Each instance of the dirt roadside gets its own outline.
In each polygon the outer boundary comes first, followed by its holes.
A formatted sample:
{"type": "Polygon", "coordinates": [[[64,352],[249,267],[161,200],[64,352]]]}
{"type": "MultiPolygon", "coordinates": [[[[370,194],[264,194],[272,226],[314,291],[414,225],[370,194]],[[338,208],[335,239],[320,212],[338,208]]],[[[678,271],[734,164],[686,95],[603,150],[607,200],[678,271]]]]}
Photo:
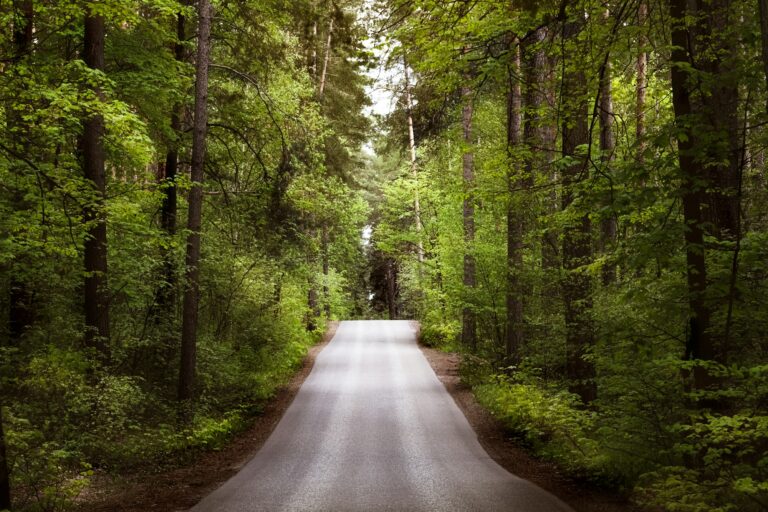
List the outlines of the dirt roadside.
{"type": "Polygon", "coordinates": [[[585,487],[584,483],[574,481],[562,472],[555,464],[537,459],[520,447],[505,431],[502,425],[490,413],[477,403],[469,387],[461,382],[459,375],[460,358],[457,354],[446,352],[420,345],[420,348],[440,380],[444,385],[475,431],[482,446],[495,461],[510,472],[537,485],[558,497],[579,512],[642,512],[624,498],[596,489],[585,487]]]}
{"type": "Polygon", "coordinates": [[[263,413],[255,418],[252,427],[237,435],[223,450],[201,454],[199,458],[190,464],[165,472],[153,474],[141,473],[123,476],[119,479],[100,478],[82,499],[77,509],[81,512],[147,512],[151,511],[166,512],[187,510],[239,471],[258,451],[275,428],[310,372],[317,356],[335,334],[339,322],[331,322],[321,342],[310,348],[301,368],[286,386],[280,389],[268,403],[263,413]]]}

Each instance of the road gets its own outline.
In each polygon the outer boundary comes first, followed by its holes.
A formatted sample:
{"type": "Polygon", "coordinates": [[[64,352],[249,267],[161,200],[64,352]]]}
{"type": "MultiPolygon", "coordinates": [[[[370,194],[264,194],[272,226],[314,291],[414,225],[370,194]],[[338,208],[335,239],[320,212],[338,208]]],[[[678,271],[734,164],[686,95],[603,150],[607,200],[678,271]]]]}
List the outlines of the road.
{"type": "Polygon", "coordinates": [[[572,510],[556,498],[530,483],[514,476],[494,462],[482,448],[468,422],[438,379],[418,347],[411,325],[406,321],[346,321],[341,323],[334,338],[318,356],[313,369],[273,433],[253,459],[236,475],[190,510],[196,512],[307,511],[392,511],[402,512],[465,511],[563,512],[572,510]]]}

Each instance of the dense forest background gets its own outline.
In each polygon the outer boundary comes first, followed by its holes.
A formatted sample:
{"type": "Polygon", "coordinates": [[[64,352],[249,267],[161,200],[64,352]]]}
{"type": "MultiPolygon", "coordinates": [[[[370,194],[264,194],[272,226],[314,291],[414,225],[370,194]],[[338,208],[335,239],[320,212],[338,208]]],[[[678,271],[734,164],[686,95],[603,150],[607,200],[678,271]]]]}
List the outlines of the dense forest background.
{"type": "Polygon", "coordinates": [[[463,353],[463,379],[522,444],[584,480],[624,492],[640,505],[675,511],[768,510],[768,182],[765,153],[768,138],[768,0],[698,0],[544,1],[315,0],[77,1],[0,0],[0,302],[6,319],[0,328],[0,510],[66,510],[91,483],[93,476],[177,464],[224,443],[247,423],[291,374],[331,318],[417,318],[424,342],[463,353]],[[393,104],[387,116],[368,116],[371,69],[381,60],[393,104]]]}

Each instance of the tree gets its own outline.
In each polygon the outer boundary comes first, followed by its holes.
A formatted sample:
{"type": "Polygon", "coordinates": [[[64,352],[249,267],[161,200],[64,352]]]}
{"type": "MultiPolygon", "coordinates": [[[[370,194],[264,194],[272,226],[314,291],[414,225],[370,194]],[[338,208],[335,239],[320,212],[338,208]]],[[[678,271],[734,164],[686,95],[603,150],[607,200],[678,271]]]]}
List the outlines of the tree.
{"type": "MultiPolygon", "coordinates": [[[[83,211],[83,221],[88,226],[84,247],[85,279],[84,294],[86,334],[85,345],[95,350],[99,358],[104,362],[109,358],[109,314],[110,294],[108,284],[107,251],[106,186],[105,161],[103,140],[104,134],[104,117],[100,112],[88,113],[83,123],[83,133],[80,144],[84,176],[91,187],[93,196],[83,211]]],[[[85,17],[83,59],[89,68],[98,72],[104,71],[105,22],[103,15],[92,12],[85,17]]],[[[94,87],[91,92],[97,97],[101,97],[101,91],[94,87]]]]}
{"type": "Polygon", "coordinates": [[[199,300],[200,270],[201,228],[206,145],[208,96],[208,70],[210,59],[210,39],[212,8],[210,0],[198,0],[198,39],[196,63],[195,99],[194,112],[191,171],[192,185],[189,194],[188,231],[187,242],[185,283],[182,318],[181,357],[179,376],[178,398],[180,402],[190,402],[194,395],[199,300]]]}
{"type": "MultiPolygon", "coordinates": [[[[596,398],[595,369],[587,356],[594,343],[594,328],[592,320],[592,285],[590,276],[582,268],[592,261],[591,220],[588,213],[575,210],[573,217],[563,229],[562,257],[565,274],[562,284],[563,299],[565,304],[566,350],[566,373],[569,383],[569,389],[580,396],[583,402],[588,403],[596,398]]],[[[589,141],[589,132],[587,120],[587,84],[584,70],[580,62],[567,62],[561,94],[565,102],[565,110],[562,125],[562,155],[573,163],[563,168],[562,210],[575,209],[579,198],[578,185],[589,176],[588,161],[583,152],[589,141]]],[[[584,23],[577,11],[564,25],[562,38],[568,43],[579,45],[577,39],[584,23]]]]}
{"type": "Polygon", "coordinates": [[[473,351],[477,348],[476,316],[472,304],[473,298],[471,296],[476,285],[476,272],[474,251],[475,233],[475,214],[474,193],[475,181],[472,126],[473,112],[473,92],[469,83],[472,79],[471,73],[465,73],[464,80],[465,82],[461,89],[462,105],[462,129],[464,148],[462,152],[462,174],[464,186],[463,217],[464,254],[463,261],[463,283],[466,295],[462,315],[462,327],[461,338],[464,345],[473,351]]]}
{"type": "MultiPolygon", "coordinates": [[[[507,292],[506,300],[507,310],[506,357],[510,363],[517,364],[520,358],[520,351],[524,342],[524,307],[523,298],[524,290],[521,278],[523,259],[523,239],[526,230],[525,213],[518,198],[530,188],[530,166],[523,169],[517,169],[518,159],[514,157],[523,139],[522,126],[522,95],[520,83],[521,71],[520,46],[518,41],[512,40],[510,44],[514,45],[512,61],[508,73],[507,114],[507,156],[509,160],[508,182],[509,192],[507,215],[507,292]]],[[[530,120],[526,117],[527,142],[533,142],[530,137],[530,120]]],[[[527,61],[526,70],[535,63],[527,61]]],[[[529,89],[533,89],[532,82],[528,82],[529,89]]]]}

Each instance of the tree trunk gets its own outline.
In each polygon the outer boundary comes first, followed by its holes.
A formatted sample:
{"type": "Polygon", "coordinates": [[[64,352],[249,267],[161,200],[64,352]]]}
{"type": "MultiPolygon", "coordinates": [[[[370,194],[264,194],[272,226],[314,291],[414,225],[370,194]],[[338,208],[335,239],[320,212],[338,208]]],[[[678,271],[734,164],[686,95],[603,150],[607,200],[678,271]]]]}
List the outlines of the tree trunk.
{"type": "Polygon", "coordinates": [[[417,238],[417,257],[419,265],[418,272],[420,277],[422,272],[422,265],[424,262],[424,250],[422,236],[422,230],[420,206],[420,200],[417,161],[416,147],[412,112],[413,108],[413,104],[411,87],[409,79],[408,64],[405,58],[403,60],[404,70],[406,102],[407,116],[409,139],[409,145],[412,177],[414,181],[414,222],[417,238]]]}
{"type": "Polygon", "coordinates": [[[386,263],[386,278],[388,311],[390,320],[394,320],[398,318],[397,303],[397,271],[395,262],[393,258],[387,258],[386,263]]]}
{"type": "MultiPolygon", "coordinates": [[[[641,49],[637,57],[636,68],[636,130],[637,152],[637,161],[640,166],[644,165],[644,155],[646,146],[645,139],[646,134],[645,119],[646,94],[647,84],[647,69],[648,55],[646,50],[647,40],[642,31],[637,41],[641,49]]],[[[641,30],[644,30],[647,16],[647,5],[645,0],[641,0],[638,9],[638,24],[641,30]]]]}
{"type": "Polygon", "coordinates": [[[3,425],[3,408],[0,406],[0,510],[11,510],[11,500],[10,477],[9,467],[7,459],[7,454],[4,430],[3,425]]]}
{"type": "Polygon", "coordinates": [[[178,394],[179,402],[189,402],[193,399],[195,380],[199,290],[199,267],[201,240],[201,219],[203,198],[202,189],[203,182],[206,144],[207,122],[208,71],[210,55],[210,37],[212,10],[210,0],[198,0],[198,40],[196,66],[196,73],[191,172],[191,188],[189,193],[188,228],[189,232],[186,253],[186,275],[183,304],[181,351],[178,394]]]}
{"type": "MultiPolygon", "coordinates": [[[[587,358],[594,343],[594,328],[592,318],[592,285],[590,276],[580,268],[592,262],[591,222],[588,213],[581,213],[578,219],[564,228],[562,256],[565,275],[562,286],[565,306],[566,344],[566,375],[569,381],[569,389],[580,396],[584,403],[589,403],[596,398],[595,367],[587,358]]],[[[567,102],[564,108],[562,131],[562,153],[564,157],[577,157],[577,161],[563,170],[562,209],[572,207],[575,198],[574,185],[588,177],[588,163],[584,156],[577,156],[577,148],[590,142],[587,120],[587,87],[583,68],[569,66],[563,79],[562,96],[567,102]]],[[[581,21],[567,21],[563,33],[564,38],[576,38],[582,26],[581,21]]]]}
{"type": "Polygon", "coordinates": [[[313,80],[317,80],[317,30],[318,24],[316,19],[312,26],[312,38],[311,42],[312,46],[310,62],[310,74],[313,80]]]}
{"type": "MultiPolygon", "coordinates": [[[[170,242],[176,234],[177,222],[177,190],[176,181],[178,170],[179,148],[181,131],[181,117],[183,109],[182,103],[175,105],[171,114],[171,128],[174,138],[169,144],[164,165],[163,180],[163,199],[161,207],[161,227],[170,242]]],[[[172,250],[166,248],[164,256],[164,281],[161,285],[158,297],[158,319],[163,315],[172,315],[176,301],[177,272],[172,250]]],[[[185,30],[186,20],[182,14],[177,14],[177,41],[174,46],[175,59],[179,62],[185,62],[184,47],[183,42],[186,36],[185,30]]]]}
{"type": "MultiPolygon", "coordinates": [[[[613,130],[613,110],[610,55],[607,55],[599,87],[599,113],[600,135],[599,140],[600,160],[603,173],[608,176],[612,175],[612,164],[614,160],[615,138],[613,130]]],[[[617,229],[616,217],[612,212],[612,208],[609,208],[610,214],[601,220],[601,247],[603,254],[610,252],[616,241],[617,229]]],[[[609,285],[616,280],[616,265],[612,261],[604,265],[602,269],[602,279],[603,285],[609,285]]],[[[606,205],[613,206],[613,190],[608,190],[606,197],[606,205]]],[[[608,20],[609,14],[606,10],[605,17],[608,20]]],[[[612,187],[612,180],[609,181],[612,187]]]]}
{"type": "MultiPolygon", "coordinates": [[[[688,74],[684,68],[692,62],[692,49],[689,43],[690,34],[683,20],[688,13],[687,0],[670,0],[670,12],[673,19],[672,33],[671,80],[674,113],[679,132],[677,137],[679,165],[682,176],[681,188],[684,220],[686,227],[685,235],[689,310],[689,330],[686,346],[686,359],[711,359],[713,349],[710,336],[708,332],[710,316],[710,312],[705,300],[707,280],[702,209],[703,199],[703,191],[700,182],[706,176],[701,161],[694,157],[695,138],[689,124],[693,111],[688,84],[688,74]]],[[[697,388],[704,388],[709,382],[708,373],[697,367],[694,371],[694,381],[697,388]]]]}
{"type": "Polygon", "coordinates": [[[323,96],[326,84],[327,73],[330,57],[331,51],[332,35],[334,23],[334,19],[331,18],[329,26],[326,45],[326,49],[324,58],[323,67],[320,79],[319,90],[319,96],[322,97],[323,96]]]}
{"type": "Polygon", "coordinates": [[[323,293],[323,309],[327,320],[330,320],[331,316],[330,290],[329,285],[329,271],[330,267],[329,256],[329,239],[328,228],[324,225],[322,229],[321,240],[322,261],[323,279],[323,285],[322,289],[323,293]]]}
{"type": "MultiPolygon", "coordinates": [[[[507,149],[508,167],[507,180],[509,196],[507,203],[507,243],[506,338],[505,354],[509,364],[519,364],[521,349],[524,343],[524,307],[523,298],[524,294],[521,277],[523,262],[523,239],[526,229],[526,214],[519,198],[524,195],[530,184],[530,173],[532,169],[528,166],[523,170],[519,164],[520,160],[515,154],[521,143],[522,101],[520,79],[520,47],[517,40],[512,40],[509,45],[514,45],[512,62],[508,74],[507,115],[507,149]]],[[[526,129],[531,121],[526,118],[526,129]]],[[[534,89],[529,83],[528,91],[534,89]]]]}
{"type": "MultiPolygon", "coordinates": [[[[83,121],[83,134],[80,141],[80,147],[84,176],[92,188],[93,197],[83,209],[83,221],[88,227],[84,247],[85,284],[84,289],[85,331],[85,345],[96,352],[97,357],[104,363],[109,359],[109,305],[110,299],[107,275],[107,238],[105,157],[103,144],[104,128],[104,120],[102,114],[92,114],[83,121]]],[[[83,57],[87,67],[96,70],[104,70],[105,25],[103,17],[98,15],[90,15],[85,18],[84,46],[83,57]]],[[[101,91],[95,90],[96,96],[101,97],[101,91]]]]}
{"type": "MultiPolygon", "coordinates": [[[[474,189],[475,185],[472,125],[473,111],[473,90],[466,84],[461,91],[463,101],[462,122],[464,148],[462,161],[463,167],[464,196],[463,207],[463,226],[465,249],[463,265],[463,284],[465,288],[464,300],[465,304],[462,313],[462,343],[474,353],[477,344],[476,333],[476,316],[473,306],[474,296],[474,290],[476,286],[476,264],[474,254],[475,228],[475,220],[474,189]]],[[[465,80],[469,81],[470,77],[466,75],[465,80]]]]}

